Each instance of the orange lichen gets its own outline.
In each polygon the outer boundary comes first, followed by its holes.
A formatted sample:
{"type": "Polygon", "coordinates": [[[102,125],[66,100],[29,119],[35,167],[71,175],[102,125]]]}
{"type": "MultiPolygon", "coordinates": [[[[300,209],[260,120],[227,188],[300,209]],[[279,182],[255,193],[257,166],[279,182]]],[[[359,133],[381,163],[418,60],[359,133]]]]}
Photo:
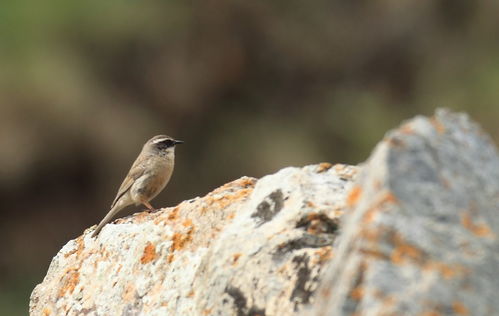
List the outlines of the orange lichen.
{"type": "Polygon", "coordinates": [[[195,293],[192,289],[187,295],[187,297],[191,298],[194,297],[195,293]]]}
{"type": "Polygon", "coordinates": [[[362,218],[362,222],[365,223],[369,223],[373,221],[379,211],[379,209],[374,207],[369,209],[363,214],[362,218]]]}
{"type": "Polygon", "coordinates": [[[393,203],[391,204],[397,203],[397,200],[394,194],[390,192],[386,192],[381,198],[381,199],[369,208],[364,214],[362,220],[365,223],[369,223],[373,221],[376,215],[380,210],[380,208],[386,204],[388,204],[393,203]]]}
{"type": "Polygon", "coordinates": [[[307,220],[306,218],[307,226],[307,233],[313,234],[315,235],[320,234],[325,232],[326,227],[325,220],[328,216],[322,213],[312,212],[308,214],[307,215],[307,220]]]}
{"type": "Polygon", "coordinates": [[[218,188],[203,198],[206,205],[201,208],[200,213],[203,214],[210,209],[216,209],[217,211],[226,208],[242,198],[246,198],[253,190],[253,185],[254,181],[245,180],[240,181],[244,186],[243,188],[229,189],[233,187],[235,182],[230,183],[218,188]]]}
{"type": "Polygon", "coordinates": [[[379,203],[379,205],[382,205],[386,203],[398,203],[397,199],[394,194],[390,192],[386,192],[384,196],[382,198],[379,203]]]}
{"type": "Polygon", "coordinates": [[[433,125],[435,129],[439,134],[443,134],[445,131],[445,127],[439,120],[434,117],[433,116],[430,120],[431,124],[433,125]]]}
{"type": "Polygon", "coordinates": [[[175,220],[178,216],[179,210],[179,206],[178,206],[174,208],[168,215],[167,219],[170,220],[175,220]]]}
{"type": "Polygon", "coordinates": [[[472,217],[468,212],[465,212],[461,214],[461,224],[467,229],[477,236],[482,237],[487,237],[492,236],[492,232],[490,228],[484,223],[474,223],[472,217]]]}
{"type": "Polygon", "coordinates": [[[167,261],[168,263],[172,263],[174,259],[174,254],[172,253],[170,253],[167,258],[167,261]]]}
{"type": "MultiPolygon", "coordinates": [[[[320,218],[320,214],[316,212],[312,212],[308,214],[307,215],[307,219],[309,222],[320,218]]],[[[311,202],[313,206],[313,204],[311,201],[310,204],[311,202]]],[[[308,201],[307,204],[309,203],[308,201]]]]}
{"type": "Polygon", "coordinates": [[[410,125],[412,124],[404,124],[404,125],[399,128],[401,129],[399,129],[401,133],[406,134],[413,134],[414,132],[414,128],[410,125]]]}
{"type": "Polygon", "coordinates": [[[194,225],[193,224],[193,223],[191,219],[187,219],[181,224],[185,227],[194,225]]]}
{"type": "Polygon", "coordinates": [[[328,247],[324,247],[318,250],[316,253],[318,256],[318,262],[321,264],[325,262],[330,260],[333,256],[332,247],[330,246],[326,246],[328,247]]]}
{"type": "Polygon", "coordinates": [[[239,185],[243,186],[244,187],[254,187],[257,181],[257,179],[248,177],[244,177],[246,178],[241,179],[238,181],[239,185]]]}
{"type": "Polygon", "coordinates": [[[395,137],[391,137],[387,139],[388,143],[392,146],[397,147],[401,147],[405,146],[405,143],[399,138],[395,137]]]}
{"type": "Polygon", "coordinates": [[[216,199],[212,199],[214,200],[210,203],[213,205],[213,204],[216,205],[215,207],[217,210],[224,209],[228,206],[232,204],[233,199],[233,195],[229,195],[222,198],[216,199]]]}
{"type": "Polygon", "coordinates": [[[455,301],[452,306],[454,311],[457,315],[469,315],[469,311],[463,303],[458,301],[455,301]]]}
{"type": "Polygon", "coordinates": [[[364,290],[362,286],[356,286],[350,293],[350,297],[355,300],[359,301],[363,298],[364,294],[364,290]]]}
{"type": "Polygon", "coordinates": [[[467,268],[461,265],[444,263],[442,262],[430,261],[425,264],[422,268],[424,270],[429,271],[433,270],[440,274],[444,279],[448,280],[455,277],[464,275],[468,272],[467,268]]]}
{"type": "Polygon", "coordinates": [[[257,179],[246,177],[240,179],[227,183],[223,186],[219,187],[208,194],[209,195],[204,198],[211,196],[223,193],[227,191],[238,191],[242,189],[250,188],[254,187],[255,183],[256,183],[257,179]]]}
{"type": "Polygon", "coordinates": [[[331,163],[323,162],[319,164],[316,170],[317,173],[321,173],[326,171],[330,169],[332,166],[332,164],[331,163]]]}
{"type": "Polygon", "coordinates": [[[395,264],[398,265],[404,264],[408,261],[417,261],[421,259],[421,256],[422,252],[418,249],[417,248],[410,245],[400,245],[393,250],[390,256],[391,261],[395,264]]]}
{"type": "Polygon", "coordinates": [[[362,194],[362,189],[358,186],[354,186],[350,191],[347,197],[347,206],[352,207],[356,205],[362,194]]]}
{"type": "Polygon", "coordinates": [[[306,201],[305,203],[307,207],[311,208],[315,208],[316,206],[313,202],[309,201],[306,201]]]}
{"type": "Polygon", "coordinates": [[[233,255],[232,261],[232,265],[236,265],[238,261],[242,254],[241,253],[237,253],[233,255]]]}
{"type": "Polygon", "coordinates": [[[423,251],[405,241],[401,235],[395,232],[393,235],[392,241],[394,245],[394,248],[390,256],[391,261],[396,265],[400,265],[409,262],[421,262],[424,258],[423,251]]]}
{"type": "Polygon", "coordinates": [[[202,311],[203,315],[210,315],[212,313],[212,309],[206,309],[202,311]]]}
{"type": "Polygon", "coordinates": [[[360,251],[359,252],[366,256],[374,257],[375,258],[381,260],[388,260],[389,258],[386,254],[378,250],[362,248],[358,250],[360,251]]]}
{"type": "Polygon", "coordinates": [[[447,265],[439,265],[439,271],[442,275],[444,279],[450,279],[457,275],[460,271],[457,269],[451,266],[447,265]]]}
{"type": "Polygon", "coordinates": [[[386,233],[382,233],[382,230],[378,229],[365,229],[360,232],[360,237],[369,242],[369,246],[361,248],[360,252],[368,256],[383,260],[390,260],[393,264],[398,265],[409,263],[414,263],[420,265],[424,263],[427,259],[423,250],[409,243],[397,232],[387,232],[391,237],[391,242],[393,245],[393,249],[389,254],[380,251],[375,247],[379,243],[379,239],[386,235],[386,233]]]}
{"type": "Polygon", "coordinates": [[[110,258],[111,254],[112,253],[105,248],[104,247],[101,251],[101,255],[102,259],[106,261],[110,258]]]}
{"type": "Polygon", "coordinates": [[[183,249],[186,245],[188,242],[192,241],[192,235],[195,229],[191,226],[187,233],[183,234],[178,232],[174,233],[173,237],[172,238],[172,244],[170,248],[171,252],[183,249]]]}
{"type": "MultiPolygon", "coordinates": [[[[207,210],[214,209],[221,209],[233,204],[235,200],[247,197],[252,191],[257,181],[255,178],[243,177],[243,178],[233,181],[217,188],[202,198],[196,200],[200,214],[204,214],[207,210]]],[[[185,203],[183,203],[174,208],[170,215],[168,216],[168,220],[173,220],[177,218],[179,208],[185,203]]]]}
{"type": "Polygon", "coordinates": [[[360,236],[366,240],[371,242],[373,243],[377,243],[381,235],[381,233],[380,229],[371,229],[365,228],[360,231],[360,236]]]}
{"type": "Polygon", "coordinates": [[[47,308],[44,309],[42,313],[43,313],[43,316],[50,316],[51,314],[51,309],[47,307],[47,308]]]}
{"type": "Polygon", "coordinates": [[[253,191],[253,188],[244,188],[246,189],[242,189],[238,190],[232,194],[228,194],[222,197],[223,198],[214,199],[213,203],[216,204],[217,208],[222,209],[232,204],[236,201],[246,197],[253,191]]]}
{"type": "Polygon", "coordinates": [[[155,247],[151,242],[148,242],[145,247],[143,253],[143,255],[140,260],[142,264],[145,264],[150,262],[156,259],[157,255],[155,247]]]}
{"type": "Polygon", "coordinates": [[[76,286],[79,282],[79,273],[75,268],[68,269],[64,277],[64,283],[62,287],[60,289],[58,294],[60,298],[61,297],[65,295],[68,291],[71,295],[72,294],[76,286]]]}
{"type": "Polygon", "coordinates": [[[323,225],[321,221],[319,220],[315,220],[311,221],[309,226],[307,229],[307,233],[315,235],[317,235],[321,233],[323,233],[323,225]]]}
{"type": "Polygon", "coordinates": [[[382,303],[384,309],[387,310],[392,308],[396,302],[397,300],[393,295],[389,295],[379,289],[374,289],[372,293],[375,298],[382,303]]]}
{"type": "Polygon", "coordinates": [[[82,237],[84,236],[80,236],[75,240],[76,246],[74,249],[64,255],[65,259],[75,253],[77,254],[77,257],[79,257],[83,251],[84,247],[83,239],[82,237]]]}

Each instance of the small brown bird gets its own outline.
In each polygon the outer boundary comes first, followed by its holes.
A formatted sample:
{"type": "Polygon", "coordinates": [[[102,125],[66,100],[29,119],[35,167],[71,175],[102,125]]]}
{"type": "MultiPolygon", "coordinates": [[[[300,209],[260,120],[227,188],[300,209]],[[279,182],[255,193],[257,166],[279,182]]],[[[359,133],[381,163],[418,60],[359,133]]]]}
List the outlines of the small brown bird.
{"type": "Polygon", "coordinates": [[[121,185],[108,213],[93,232],[92,237],[97,236],[102,228],[121,210],[127,206],[133,204],[137,205],[142,204],[146,206],[149,210],[153,211],[154,209],[149,202],[161,192],[168,182],[172,174],[174,167],[174,149],[177,144],[181,144],[184,142],[177,140],[165,135],[159,135],[152,138],[146,142],[141,151],[121,185]]]}

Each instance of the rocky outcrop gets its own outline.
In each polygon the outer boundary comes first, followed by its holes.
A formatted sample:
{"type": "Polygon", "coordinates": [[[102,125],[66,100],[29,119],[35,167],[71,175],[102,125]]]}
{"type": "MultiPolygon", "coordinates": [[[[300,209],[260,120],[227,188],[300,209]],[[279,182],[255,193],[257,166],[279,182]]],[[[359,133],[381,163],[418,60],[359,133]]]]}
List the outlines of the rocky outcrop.
{"type": "Polygon", "coordinates": [[[91,238],[91,229],[63,247],[53,260],[44,281],[32,292],[30,311],[32,315],[281,315],[290,314],[310,302],[328,263],[333,256],[332,245],[338,233],[338,223],[345,207],[346,196],[357,171],[356,167],[324,164],[300,168],[287,168],[258,180],[245,177],[227,184],[202,197],[183,202],[174,208],[167,208],[155,213],[139,213],[106,226],[97,238],[91,238]]]}
{"type": "Polygon", "coordinates": [[[154,213],[142,212],[107,225],[97,238],[91,238],[92,229],[65,245],[54,258],[43,282],[36,287],[31,295],[30,310],[31,315],[339,315],[490,315],[498,312],[499,270],[499,158],[495,146],[485,134],[464,115],[440,111],[432,118],[417,117],[386,135],[364,167],[322,164],[298,168],[287,168],[258,180],[245,177],[227,184],[206,195],[154,213]]]}
{"type": "Polygon", "coordinates": [[[314,306],[309,310],[311,315],[497,315],[499,311],[499,239],[499,157],[495,146],[477,125],[469,121],[466,115],[438,111],[434,118],[417,117],[387,135],[377,147],[348,196],[350,209],[342,227],[342,239],[331,267],[322,281],[314,306]]]}

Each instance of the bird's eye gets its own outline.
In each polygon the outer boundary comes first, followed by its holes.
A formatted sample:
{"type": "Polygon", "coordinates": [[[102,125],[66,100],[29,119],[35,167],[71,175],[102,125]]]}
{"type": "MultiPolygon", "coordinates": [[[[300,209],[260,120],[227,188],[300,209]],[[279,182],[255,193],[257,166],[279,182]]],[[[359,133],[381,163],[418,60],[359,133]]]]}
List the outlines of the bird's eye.
{"type": "Polygon", "coordinates": [[[168,148],[174,146],[174,141],[170,139],[166,139],[158,143],[157,146],[159,149],[163,150],[168,148]]]}
{"type": "Polygon", "coordinates": [[[164,143],[166,147],[170,147],[174,145],[174,141],[170,139],[168,140],[166,140],[162,143],[164,143]]]}

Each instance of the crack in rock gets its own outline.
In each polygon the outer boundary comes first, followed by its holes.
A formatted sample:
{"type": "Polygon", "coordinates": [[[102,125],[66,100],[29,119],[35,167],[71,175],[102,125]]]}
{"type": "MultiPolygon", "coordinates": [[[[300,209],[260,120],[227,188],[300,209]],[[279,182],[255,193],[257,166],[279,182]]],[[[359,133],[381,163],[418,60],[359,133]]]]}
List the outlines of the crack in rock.
{"type": "Polygon", "coordinates": [[[257,207],[257,211],[250,216],[253,218],[257,218],[257,227],[258,227],[271,220],[283,208],[284,202],[284,197],[282,191],[279,189],[274,191],[265,198],[257,207]]]}
{"type": "Polygon", "coordinates": [[[242,291],[235,287],[229,286],[225,289],[225,293],[226,293],[233,298],[233,302],[235,307],[237,311],[237,316],[265,316],[265,309],[261,309],[254,306],[248,309],[247,306],[247,300],[242,291]]]}

